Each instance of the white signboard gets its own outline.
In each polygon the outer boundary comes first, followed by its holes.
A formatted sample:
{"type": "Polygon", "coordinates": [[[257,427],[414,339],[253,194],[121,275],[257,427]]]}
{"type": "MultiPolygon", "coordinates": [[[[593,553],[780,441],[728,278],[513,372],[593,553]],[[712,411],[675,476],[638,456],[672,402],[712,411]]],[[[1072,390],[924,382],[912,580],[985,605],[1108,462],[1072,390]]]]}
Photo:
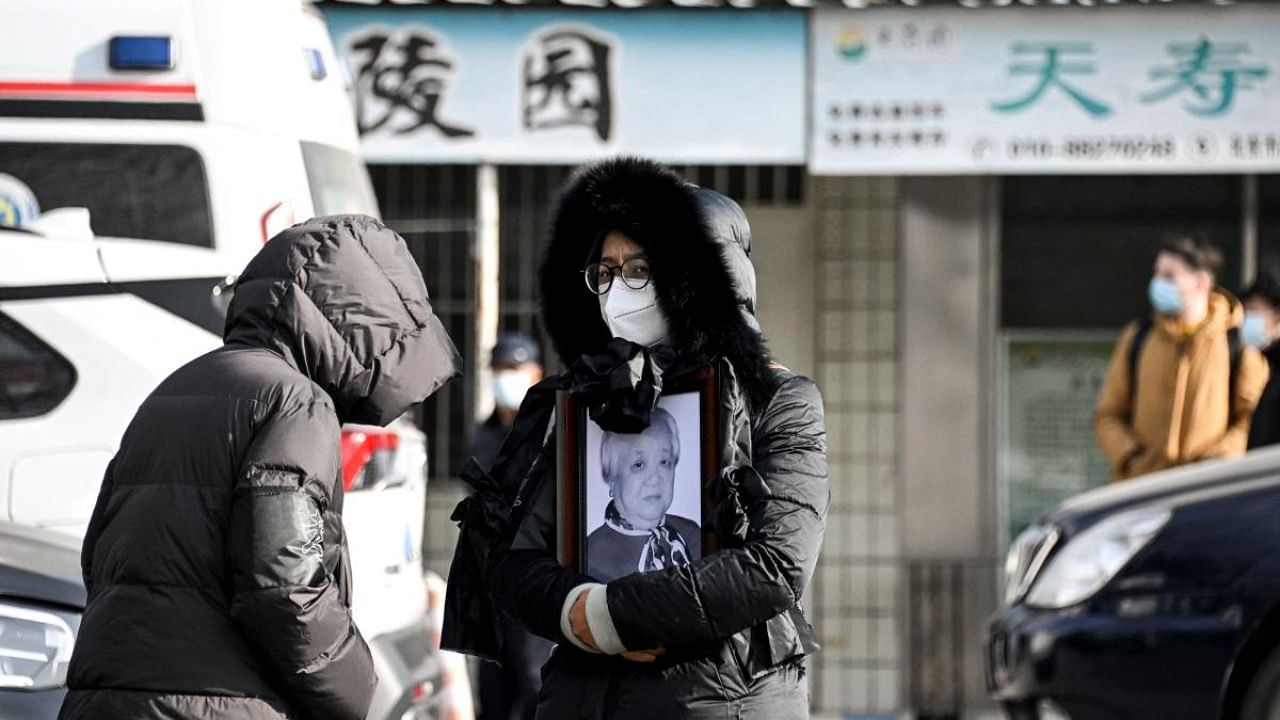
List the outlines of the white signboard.
{"type": "Polygon", "coordinates": [[[814,79],[810,165],[814,174],[1065,173],[1266,172],[1280,170],[1280,6],[1244,5],[1236,7],[1060,8],[982,10],[958,8],[932,9],[926,13],[890,9],[856,13],[828,7],[814,11],[811,48],[814,79]]]}
{"type": "Polygon", "coordinates": [[[806,15],[802,10],[604,12],[573,9],[380,7],[324,7],[335,45],[352,77],[365,156],[372,162],[450,162],[573,163],[618,154],[641,154],[671,163],[803,163],[806,158],[806,15]]]}

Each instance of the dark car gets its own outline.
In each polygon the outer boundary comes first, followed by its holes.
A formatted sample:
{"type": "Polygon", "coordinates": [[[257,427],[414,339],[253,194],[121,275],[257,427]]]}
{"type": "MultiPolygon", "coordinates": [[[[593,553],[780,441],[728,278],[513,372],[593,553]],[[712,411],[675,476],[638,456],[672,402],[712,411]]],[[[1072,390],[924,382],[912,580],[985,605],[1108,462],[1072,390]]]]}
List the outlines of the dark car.
{"type": "Polygon", "coordinates": [[[0,522],[0,720],[52,720],[56,718],[65,693],[65,678],[86,598],[81,576],[78,539],[48,530],[0,522]]]}
{"type": "Polygon", "coordinates": [[[1280,449],[1258,451],[1236,461],[1204,463],[1105,488],[1072,499],[1038,521],[1012,544],[1006,566],[1006,605],[987,627],[987,687],[1012,719],[1069,719],[1252,720],[1280,717],[1280,449]]]}

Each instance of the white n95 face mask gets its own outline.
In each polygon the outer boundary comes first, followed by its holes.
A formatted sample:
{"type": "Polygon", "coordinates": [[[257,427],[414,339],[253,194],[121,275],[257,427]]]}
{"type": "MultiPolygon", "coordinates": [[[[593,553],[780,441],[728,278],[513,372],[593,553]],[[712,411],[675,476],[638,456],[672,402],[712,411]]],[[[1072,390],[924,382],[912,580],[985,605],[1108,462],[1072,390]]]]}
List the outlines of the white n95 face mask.
{"type": "Polygon", "coordinates": [[[632,289],[619,279],[615,279],[609,291],[599,297],[603,318],[613,337],[626,339],[643,346],[650,347],[665,342],[668,338],[668,325],[657,302],[656,290],[652,282],[639,290],[632,289]]]}

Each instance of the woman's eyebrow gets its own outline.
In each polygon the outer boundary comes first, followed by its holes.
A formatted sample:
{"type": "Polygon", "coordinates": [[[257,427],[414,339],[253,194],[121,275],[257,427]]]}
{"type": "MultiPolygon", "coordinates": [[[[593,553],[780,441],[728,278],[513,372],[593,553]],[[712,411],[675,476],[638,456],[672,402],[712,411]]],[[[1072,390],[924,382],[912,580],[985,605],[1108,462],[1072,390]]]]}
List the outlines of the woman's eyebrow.
{"type": "MultiPolygon", "coordinates": [[[[600,262],[604,264],[615,265],[621,265],[616,255],[601,255],[600,262]]],[[[629,261],[633,259],[647,259],[647,253],[643,251],[625,256],[622,261],[623,262],[629,261]]]]}

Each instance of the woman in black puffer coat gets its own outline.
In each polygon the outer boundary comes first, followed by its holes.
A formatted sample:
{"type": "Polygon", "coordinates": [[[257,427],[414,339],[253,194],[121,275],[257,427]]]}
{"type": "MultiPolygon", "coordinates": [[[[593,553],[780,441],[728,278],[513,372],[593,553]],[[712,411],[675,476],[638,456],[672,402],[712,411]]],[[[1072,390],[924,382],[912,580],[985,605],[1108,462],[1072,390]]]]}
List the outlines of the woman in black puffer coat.
{"type": "Polygon", "coordinates": [[[754,315],[755,293],[748,224],[740,208],[725,196],[687,183],[651,162],[624,158],[586,167],[569,182],[558,208],[542,270],[543,320],[569,372],[533,388],[491,474],[471,464],[463,474],[479,491],[455,513],[464,528],[451,575],[445,634],[446,646],[491,658],[502,639],[493,630],[492,614],[503,610],[535,633],[559,643],[544,669],[538,717],[547,720],[578,718],[629,720],[727,718],[781,720],[808,717],[808,695],[801,660],[817,649],[814,632],[802,613],[801,598],[819,556],[829,498],[822,402],[813,382],[770,362],[754,315]],[[722,472],[710,494],[718,500],[713,520],[723,548],[686,565],[630,575],[603,584],[559,565],[556,558],[553,408],[556,389],[581,386],[613,356],[615,369],[645,367],[644,379],[710,363],[719,369],[722,472]],[[596,277],[609,292],[597,296],[583,279],[586,266],[599,261],[616,268],[614,278],[596,277]],[[640,282],[643,271],[618,267],[635,255],[646,258],[652,282],[640,282]]]}

